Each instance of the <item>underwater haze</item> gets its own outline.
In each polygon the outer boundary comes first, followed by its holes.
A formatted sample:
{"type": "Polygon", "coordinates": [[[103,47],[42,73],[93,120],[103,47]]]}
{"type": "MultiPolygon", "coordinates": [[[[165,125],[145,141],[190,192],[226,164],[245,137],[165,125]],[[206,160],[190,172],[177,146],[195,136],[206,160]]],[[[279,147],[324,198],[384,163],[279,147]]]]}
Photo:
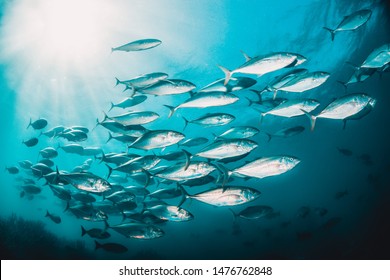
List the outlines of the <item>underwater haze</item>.
{"type": "Polygon", "coordinates": [[[0,128],[0,256],[4,259],[389,259],[390,167],[390,7],[388,1],[306,0],[297,1],[279,0],[152,1],[58,0],[1,0],[0,5],[0,128]]]}

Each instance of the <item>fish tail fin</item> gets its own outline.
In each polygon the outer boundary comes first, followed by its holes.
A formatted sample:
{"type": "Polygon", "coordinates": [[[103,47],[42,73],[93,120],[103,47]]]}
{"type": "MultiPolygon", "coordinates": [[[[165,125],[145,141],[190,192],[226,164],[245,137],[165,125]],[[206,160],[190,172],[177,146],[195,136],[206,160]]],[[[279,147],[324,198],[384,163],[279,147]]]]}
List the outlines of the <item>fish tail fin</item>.
{"type": "Polygon", "coordinates": [[[249,104],[248,105],[249,107],[253,105],[254,102],[250,99],[246,97],[245,97],[248,101],[249,104]]]}
{"type": "Polygon", "coordinates": [[[192,155],[191,153],[184,149],[182,149],[182,150],[185,155],[185,166],[184,170],[187,170],[190,164],[190,162],[192,155]]]}
{"type": "Polygon", "coordinates": [[[181,207],[184,202],[185,202],[187,198],[191,198],[191,197],[188,193],[184,188],[182,185],[178,184],[177,186],[181,189],[182,194],[182,198],[179,204],[178,203],[178,207],[181,207]]]}
{"type": "Polygon", "coordinates": [[[355,64],[349,61],[346,61],[345,64],[349,65],[351,67],[355,70],[359,70],[359,66],[358,66],[355,64]]]}
{"type": "Polygon", "coordinates": [[[63,212],[69,211],[68,210],[70,206],[69,202],[68,200],[65,208],[63,212]]]}
{"type": "Polygon", "coordinates": [[[263,120],[266,114],[267,113],[262,112],[261,114],[260,112],[260,126],[263,122],[263,120]]]}
{"type": "Polygon", "coordinates": [[[81,227],[81,236],[83,236],[87,233],[86,229],[82,226],[81,227]]]}
{"type": "Polygon", "coordinates": [[[115,106],[113,102],[109,102],[111,103],[111,106],[109,110],[107,111],[110,112],[115,106]]]}
{"type": "Polygon", "coordinates": [[[46,209],[46,213],[45,217],[49,217],[50,215],[49,211],[47,210],[46,209]]]}
{"type": "Polygon", "coordinates": [[[269,133],[265,132],[266,136],[267,134],[268,140],[267,142],[270,142],[272,138],[272,135],[269,133]]]}
{"type": "Polygon", "coordinates": [[[96,250],[103,247],[102,244],[101,244],[97,241],[95,239],[95,250],[96,250]]]}
{"type": "Polygon", "coordinates": [[[262,90],[262,91],[251,89],[249,90],[251,91],[255,93],[256,93],[256,94],[258,97],[258,103],[261,103],[262,101],[262,94],[267,91],[267,87],[262,90]]]}
{"type": "Polygon", "coordinates": [[[219,138],[216,134],[212,132],[213,133],[211,133],[214,138],[213,137],[213,141],[217,140],[219,138]]]}
{"type": "Polygon", "coordinates": [[[335,30],[333,30],[327,27],[324,27],[322,28],[330,32],[331,34],[331,40],[334,41],[335,35],[335,30]]]}
{"type": "Polygon", "coordinates": [[[118,84],[122,83],[116,76],[115,78],[116,82],[115,86],[120,85],[118,84]]]}
{"type": "Polygon", "coordinates": [[[153,176],[150,172],[144,169],[142,169],[142,171],[145,175],[146,179],[145,183],[144,188],[148,187],[153,176]]]}
{"type": "Polygon", "coordinates": [[[243,55],[246,61],[247,62],[251,60],[252,59],[249,55],[244,52],[245,51],[240,50],[240,51],[243,55]]]}
{"type": "Polygon", "coordinates": [[[112,138],[113,140],[113,137],[111,133],[112,132],[108,132],[109,136],[107,141],[105,142],[108,143],[112,138]]]}
{"type": "Polygon", "coordinates": [[[346,128],[347,121],[345,118],[343,121],[343,130],[347,129],[346,128]]]}
{"type": "Polygon", "coordinates": [[[183,132],[187,126],[189,122],[183,115],[182,117],[185,123],[183,128],[183,132]]]}
{"type": "Polygon", "coordinates": [[[105,112],[106,111],[102,111],[104,115],[104,118],[102,122],[107,121],[105,120],[110,119],[105,112]]]}
{"type": "Polygon", "coordinates": [[[311,131],[313,131],[315,127],[317,117],[313,115],[312,116],[309,112],[302,110],[301,110],[309,119],[310,123],[310,127],[311,131]]]}
{"type": "Polygon", "coordinates": [[[169,109],[170,111],[169,116],[168,114],[168,118],[172,117],[174,113],[175,113],[178,108],[179,107],[175,107],[168,105],[162,105],[165,107],[169,109]]]}
{"type": "Polygon", "coordinates": [[[107,164],[106,163],[106,167],[107,167],[109,172],[107,176],[107,178],[108,180],[111,175],[113,170],[113,168],[112,167],[107,164]]]}
{"type": "Polygon", "coordinates": [[[100,122],[98,118],[96,118],[96,124],[94,128],[91,130],[94,131],[95,130],[97,126],[102,124],[103,121],[100,122]]]}
{"type": "Polygon", "coordinates": [[[100,160],[99,165],[101,163],[107,159],[105,154],[106,153],[102,152],[102,156],[100,160]]]}
{"type": "Polygon", "coordinates": [[[338,83],[342,85],[345,91],[346,93],[347,91],[347,83],[342,81],[337,81],[338,83]]]}
{"type": "Polygon", "coordinates": [[[38,136],[38,137],[42,136],[43,132],[42,130],[41,130],[38,136]]]}
{"type": "Polygon", "coordinates": [[[32,124],[32,120],[31,117],[28,125],[26,129],[28,129],[32,124]]]}
{"type": "Polygon", "coordinates": [[[226,68],[220,65],[217,66],[224,72],[225,76],[224,85],[228,85],[227,84],[229,81],[232,75],[232,72],[226,68]]]}
{"type": "Polygon", "coordinates": [[[225,186],[227,182],[228,182],[231,175],[231,171],[230,171],[224,166],[217,163],[212,164],[215,166],[220,173],[222,177],[222,183],[221,185],[224,191],[226,190],[225,186]]]}

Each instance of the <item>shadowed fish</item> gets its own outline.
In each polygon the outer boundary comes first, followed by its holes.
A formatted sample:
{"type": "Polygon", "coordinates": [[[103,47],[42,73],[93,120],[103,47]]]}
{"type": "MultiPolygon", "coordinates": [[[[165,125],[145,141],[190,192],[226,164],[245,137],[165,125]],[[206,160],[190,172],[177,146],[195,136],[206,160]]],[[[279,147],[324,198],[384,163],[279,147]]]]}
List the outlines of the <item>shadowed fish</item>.
{"type": "Polygon", "coordinates": [[[187,180],[183,182],[181,182],[181,185],[190,186],[188,187],[202,186],[212,182],[215,182],[216,180],[216,178],[211,175],[209,175],[199,178],[187,180]]]}
{"type": "Polygon", "coordinates": [[[77,192],[72,194],[73,199],[74,199],[81,202],[86,203],[92,203],[96,201],[96,198],[90,194],[81,192],[77,192]]]}
{"type": "Polygon", "coordinates": [[[144,209],[160,219],[170,221],[177,222],[191,221],[194,217],[190,212],[182,208],[176,206],[164,205],[157,205],[149,208],[144,209]]]}
{"type": "Polygon", "coordinates": [[[47,217],[55,223],[57,224],[61,223],[61,218],[59,216],[49,213],[48,209],[47,212],[45,216],[46,217],[47,217]]]}
{"type": "Polygon", "coordinates": [[[72,199],[71,192],[63,187],[61,186],[53,185],[49,185],[49,186],[52,191],[54,195],[62,200],[66,201],[70,201],[72,199]]]}
{"type": "Polygon", "coordinates": [[[305,218],[311,213],[311,209],[309,207],[305,206],[301,207],[298,209],[297,216],[301,218],[305,218]]]}
{"type": "Polygon", "coordinates": [[[246,77],[238,77],[234,78],[231,78],[227,84],[225,86],[224,81],[226,79],[220,79],[212,83],[211,83],[198,91],[199,92],[210,92],[214,91],[227,92],[232,92],[242,90],[250,87],[256,84],[256,80],[246,77]]]}
{"type": "Polygon", "coordinates": [[[27,127],[28,129],[31,125],[32,128],[36,130],[40,130],[46,127],[48,123],[46,119],[42,118],[39,119],[33,122],[32,123],[32,119],[30,117],[30,121],[28,126],[27,127]]]}
{"type": "Polygon", "coordinates": [[[38,138],[34,137],[32,138],[31,138],[27,140],[22,142],[24,144],[28,147],[32,147],[38,144],[38,140],[39,142],[38,138]]]}
{"type": "Polygon", "coordinates": [[[111,106],[109,110],[110,111],[114,108],[116,107],[124,109],[127,108],[135,106],[143,102],[147,99],[147,96],[143,95],[139,95],[141,96],[135,96],[131,98],[127,98],[123,100],[118,103],[114,104],[115,103],[111,102],[111,106]]]}
{"type": "Polygon", "coordinates": [[[33,164],[31,161],[27,160],[22,160],[24,161],[19,161],[18,163],[21,168],[26,169],[30,169],[33,164]]]}
{"type": "Polygon", "coordinates": [[[335,227],[336,225],[341,224],[339,223],[343,220],[339,217],[333,217],[335,218],[331,218],[326,221],[320,228],[321,229],[325,230],[329,230],[335,227]]]}
{"type": "Polygon", "coordinates": [[[377,69],[382,67],[390,63],[390,44],[386,44],[376,49],[372,52],[370,54],[360,67],[363,68],[375,68],[377,69]]]}
{"type": "Polygon", "coordinates": [[[44,149],[39,152],[42,157],[48,159],[54,158],[58,156],[58,152],[56,151],[57,150],[51,147],[48,147],[44,149]]]}
{"type": "Polygon", "coordinates": [[[104,230],[98,228],[94,228],[87,230],[82,226],[81,227],[81,236],[85,236],[86,234],[92,238],[101,239],[106,239],[110,237],[111,235],[111,234],[104,230]]]}
{"type": "Polygon", "coordinates": [[[236,213],[231,209],[230,209],[233,214],[234,218],[240,217],[241,218],[251,220],[269,217],[274,211],[272,207],[268,206],[260,205],[256,205],[258,206],[250,206],[246,208],[238,213],[236,213]]]}
{"type": "Polygon", "coordinates": [[[108,252],[113,253],[117,253],[119,254],[127,252],[128,250],[126,247],[120,244],[116,243],[108,243],[102,244],[98,242],[95,239],[95,250],[100,249],[100,248],[108,252]]]}
{"type": "Polygon", "coordinates": [[[345,148],[341,148],[337,147],[337,150],[343,155],[348,156],[352,156],[353,154],[354,153],[350,150],[345,148]]]}
{"type": "Polygon", "coordinates": [[[18,174],[19,172],[19,168],[15,167],[17,166],[14,166],[10,167],[5,167],[5,168],[8,172],[10,174],[18,174]]]}
{"type": "Polygon", "coordinates": [[[288,128],[284,128],[280,130],[279,130],[272,134],[268,133],[266,133],[269,139],[267,140],[270,141],[272,137],[278,137],[285,138],[297,135],[303,132],[306,129],[302,126],[296,126],[294,127],[288,128]]]}
{"type": "Polygon", "coordinates": [[[156,47],[162,43],[163,42],[157,39],[140,39],[142,40],[137,40],[111,49],[112,52],[117,51],[122,51],[126,52],[135,51],[141,51],[149,49],[156,47]]]}
{"type": "Polygon", "coordinates": [[[106,221],[106,228],[115,230],[117,232],[128,238],[141,239],[153,239],[161,237],[165,235],[164,231],[161,229],[153,225],[136,222],[124,223],[118,225],[110,226],[106,221]]]}
{"type": "Polygon", "coordinates": [[[41,135],[44,135],[51,138],[55,137],[56,135],[64,131],[65,129],[65,127],[63,126],[56,126],[45,132],[41,132],[40,136],[41,135]]]}
{"type": "Polygon", "coordinates": [[[342,191],[335,193],[334,198],[338,200],[339,200],[345,197],[349,194],[348,190],[344,190],[346,191],[342,191]]]}

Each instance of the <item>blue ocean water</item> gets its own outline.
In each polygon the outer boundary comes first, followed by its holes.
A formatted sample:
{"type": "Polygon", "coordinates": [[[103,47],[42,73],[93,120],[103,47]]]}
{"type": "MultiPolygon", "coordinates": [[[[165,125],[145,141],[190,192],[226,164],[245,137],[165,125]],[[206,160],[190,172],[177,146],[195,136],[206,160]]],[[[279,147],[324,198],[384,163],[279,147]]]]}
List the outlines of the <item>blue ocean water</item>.
{"type": "MultiPolygon", "coordinates": [[[[1,172],[0,211],[2,220],[0,242],[4,258],[19,259],[61,258],[136,259],[372,259],[388,258],[390,149],[389,122],[389,73],[375,73],[365,81],[348,85],[347,90],[337,81],[347,81],[355,70],[348,62],[359,67],[373,50],[390,42],[389,1],[330,1],[310,0],[240,1],[236,0],[218,1],[96,1],[93,10],[72,1],[57,17],[53,16],[65,1],[19,1],[1,1],[0,55],[1,91],[0,97],[2,129],[0,167],[18,166],[20,172],[12,175],[6,170],[1,172]],[[163,237],[150,240],[128,239],[108,228],[111,237],[97,242],[122,244],[129,250],[121,255],[95,248],[94,238],[81,235],[81,227],[104,229],[104,223],[79,219],[69,211],[64,212],[67,203],[54,195],[43,179],[32,176],[17,165],[19,161],[28,160],[34,163],[42,159],[38,152],[47,147],[56,147],[72,143],[64,139],[46,137],[27,125],[31,119],[47,118],[48,124],[42,132],[59,125],[88,127],[88,140],[77,143],[85,147],[100,147],[105,154],[127,152],[127,145],[114,140],[107,142],[108,130],[96,124],[96,119],[103,120],[104,112],[111,116],[131,111],[156,111],[161,117],[144,127],[150,130],[165,129],[182,132],[186,138],[207,137],[212,144],[214,137],[235,126],[253,126],[261,131],[251,139],[259,145],[244,159],[223,165],[230,170],[261,157],[288,155],[299,158],[301,162],[288,173],[262,179],[234,177],[229,186],[253,187],[262,193],[257,200],[240,206],[216,207],[188,198],[181,206],[193,214],[194,219],[187,222],[168,222],[158,225],[166,233],[163,237]],[[371,112],[360,120],[349,121],[344,130],[342,120],[318,119],[313,132],[306,117],[285,118],[267,115],[261,122],[260,112],[248,100],[256,101],[258,96],[249,89],[262,90],[277,76],[290,69],[284,69],[260,76],[233,74],[253,78],[257,83],[250,88],[234,92],[239,99],[236,103],[221,107],[179,109],[170,119],[165,105],[177,106],[190,97],[188,93],[164,96],[148,96],[145,102],[126,110],[115,108],[108,113],[111,102],[116,103],[129,96],[123,85],[115,86],[115,78],[125,80],[150,72],[165,72],[170,78],[188,80],[197,86],[194,92],[225,75],[216,65],[234,69],[246,61],[240,51],[254,57],[276,52],[300,53],[308,60],[298,68],[331,73],[330,78],[319,87],[300,93],[278,92],[280,98],[313,98],[320,102],[317,113],[336,98],[352,93],[366,93],[377,101],[371,112]],[[367,8],[373,12],[367,23],[353,31],[338,32],[333,41],[324,26],[334,29],[348,14],[367,8]],[[183,131],[184,119],[193,120],[207,113],[228,113],[235,116],[235,121],[224,126],[204,127],[190,123],[183,131]],[[237,212],[254,205],[266,205],[275,209],[272,217],[249,220],[234,218],[229,208],[237,212]],[[135,52],[111,52],[111,48],[144,38],[158,38],[163,44],[152,49],[135,52]],[[267,135],[294,126],[306,127],[302,133],[287,138],[273,137],[269,142],[267,135]],[[31,178],[43,191],[36,195],[21,195],[23,183],[20,178],[31,178]],[[28,147],[21,142],[35,136],[40,140],[36,146],[28,147]],[[58,225],[45,216],[47,210],[62,218],[58,225]],[[65,249],[56,255],[47,253],[52,247],[65,249]],[[49,235],[52,244],[37,237],[49,235]],[[327,210],[323,215],[319,214],[319,208],[327,210]]],[[[70,172],[90,158],[92,162],[89,172],[106,179],[109,169],[97,158],[66,153],[59,148],[52,168],[70,172]]],[[[129,149],[129,153],[159,156],[179,149],[177,144],[163,149],[148,151],[129,149]]],[[[193,194],[220,186],[220,183],[212,182],[204,186],[184,187],[188,193],[193,194]]],[[[147,188],[151,192],[159,188],[177,186],[156,178],[147,188]]],[[[121,224],[122,216],[108,214],[109,225],[121,224]]],[[[179,205],[181,197],[164,201],[171,205],[179,205]]],[[[194,155],[204,146],[187,148],[194,155]]],[[[142,185],[131,179],[122,186],[142,185]]],[[[158,166],[174,165],[178,163],[162,161],[158,166]]],[[[272,98],[272,93],[262,95],[263,100],[272,98]]],[[[103,196],[94,195],[97,201],[104,200],[103,196]]],[[[76,188],[69,185],[65,188],[77,192],[76,188]]]]}

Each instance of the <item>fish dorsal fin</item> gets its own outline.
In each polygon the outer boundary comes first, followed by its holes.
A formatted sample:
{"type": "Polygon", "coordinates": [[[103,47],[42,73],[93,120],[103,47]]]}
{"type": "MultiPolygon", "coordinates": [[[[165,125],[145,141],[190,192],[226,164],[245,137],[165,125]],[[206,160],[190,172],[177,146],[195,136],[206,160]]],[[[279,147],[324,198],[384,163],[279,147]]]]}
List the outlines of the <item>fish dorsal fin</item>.
{"type": "Polygon", "coordinates": [[[251,60],[253,58],[251,57],[244,52],[245,51],[240,50],[240,51],[243,55],[246,61],[247,62],[251,60]]]}

